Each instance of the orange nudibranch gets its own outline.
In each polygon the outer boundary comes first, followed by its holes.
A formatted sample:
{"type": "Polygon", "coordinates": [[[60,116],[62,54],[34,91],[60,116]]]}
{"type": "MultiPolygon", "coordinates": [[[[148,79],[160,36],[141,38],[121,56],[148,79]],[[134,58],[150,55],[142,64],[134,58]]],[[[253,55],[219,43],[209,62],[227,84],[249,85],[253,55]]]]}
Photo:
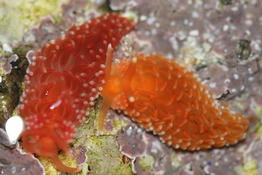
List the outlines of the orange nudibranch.
{"type": "MultiPolygon", "coordinates": [[[[162,141],[175,149],[179,149],[192,151],[197,150],[208,149],[212,147],[221,147],[235,144],[240,140],[244,139],[250,121],[240,114],[233,113],[224,105],[219,105],[211,96],[207,89],[196,77],[194,73],[188,71],[173,60],[169,60],[159,55],[155,55],[145,56],[141,54],[137,54],[130,60],[125,59],[117,63],[112,63],[108,69],[105,83],[103,89],[102,94],[104,101],[100,115],[100,125],[103,121],[103,119],[109,107],[116,110],[120,110],[130,118],[148,131],[153,131],[154,134],[159,136],[162,141]]],[[[109,55],[109,60],[112,59],[112,55],[109,55]]]]}

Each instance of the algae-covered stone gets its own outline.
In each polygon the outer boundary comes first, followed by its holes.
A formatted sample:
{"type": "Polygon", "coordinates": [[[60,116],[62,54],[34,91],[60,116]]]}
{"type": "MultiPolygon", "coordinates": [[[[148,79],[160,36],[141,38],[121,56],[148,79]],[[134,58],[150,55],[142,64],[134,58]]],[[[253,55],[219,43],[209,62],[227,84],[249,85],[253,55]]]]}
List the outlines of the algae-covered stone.
{"type": "Polygon", "coordinates": [[[50,15],[54,17],[54,19],[59,20],[59,15],[63,10],[59,7],[68,0],[36,0],[38,1],[32,0],[5,0],[0,2],[0,42],[9,42],[20,41],[25,31],[37,24],[40,19],[45,16],[50,15]]]}
{"type": "Polygon", "coordinates": [[[255,160],[249,158],[249,159],[246,160],[243,166],[244,174],[253,175],[258,175],[257,169],[257,165],[255,160]]]}
{"type": "Polygon", "coordinates": [[[148,155],[145,156],[141,157],[139,163],[140,167],[145,171],[148,171],[153,170],[152,165],[153,167],[154,159],[152,156],[148,155]]]}
{"type": "Polygon", "coordinates": [[[27,51],[31,48],[27,46],[19,46],[15,48],[12,49],[13,53],[11,52],[7,53],[3,51],[1,51],[1,45],[0,47],[0,65],[1,63],[0,76],[1,79],[0,84],[0,100],[1,98],[0,105],[0,122],[2,122],[6,119],[10,117],[15,109],[19,102],[20,95],[22,94],[22,84],[24,80],[24,76],[28,65],[28,62],[25,56],[27,51]]]}
{"type": "MultiPolygon", "coordinates": [[[[76,138],[77,138],[74,144],[74,148],[80,146],[86,148],[87,162],[82,165],[83,171],[78,174],[85,174],[88,172],[94,175],[132,175],[131,165],[130,167],[130,161],[123,161],[124,154],[123,156],[120,151],[118,146],[114,129],[110,132],[105,130],[104,131],[98,130],[96,121],[98,112],[92,110],[87,117],[85,122],[79,127],[76,138]]],[[[119,126],[119,122],[116,126],[118,128],[119,126]]]]}
{"type": "Polygon", "coordinates": [[[132,174],[131,168],[130,168],[129,164],[122,162],[122,156],[119,150],[117,145],[115,136],[96,136],[89,139],[86,144],[88,150],[87,154],[88,158],[88,164],[90,167],[90,171],[95,175],[115,175],[113,174],[121,175],[125,175],[132,174]]]}

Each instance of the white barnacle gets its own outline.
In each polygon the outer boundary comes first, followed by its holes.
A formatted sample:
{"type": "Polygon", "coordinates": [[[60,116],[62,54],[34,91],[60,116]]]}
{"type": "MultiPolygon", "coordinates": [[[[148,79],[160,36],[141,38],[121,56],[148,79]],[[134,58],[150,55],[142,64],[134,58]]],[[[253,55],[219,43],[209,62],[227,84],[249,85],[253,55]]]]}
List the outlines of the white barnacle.
{"type": "Polygon", "coordinates": [[[231,91],[232,93],[236,93],[237,91],[234,87],[231,91]]]}
{"type": "Polygon", "coordinates": [[[225,78],[224,83],[230,83],[231,82],[230,79],[226,79],[225,78]]]}
{"type": "Polygon", "coordinates": [[[239,79],[239,75],[237,74],[233,74],[234,79],[237,80],[239,79]]]}
{"type": "Polygon", "coordinates": [[[214,82],[212,83],[210,83],[209,86],[211,88],[215,88],[216,87],[216,83],[214,82]]]}

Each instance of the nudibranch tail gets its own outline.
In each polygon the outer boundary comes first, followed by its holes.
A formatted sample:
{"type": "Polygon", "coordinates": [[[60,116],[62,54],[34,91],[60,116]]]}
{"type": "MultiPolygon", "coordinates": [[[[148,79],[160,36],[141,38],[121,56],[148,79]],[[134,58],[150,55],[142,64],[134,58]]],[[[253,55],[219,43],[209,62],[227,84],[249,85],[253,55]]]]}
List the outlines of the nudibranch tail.
{"type": "Polygon", "coordinates": [[[63,172],[76,173],[81,171],[81,168],[79,167],[74,168],[70,167],[67,166],[63,164],[61,160],[59,159],[58,155],[54,155],[53,157],[50,157],[53,162],[58,170],[63,172]]]}

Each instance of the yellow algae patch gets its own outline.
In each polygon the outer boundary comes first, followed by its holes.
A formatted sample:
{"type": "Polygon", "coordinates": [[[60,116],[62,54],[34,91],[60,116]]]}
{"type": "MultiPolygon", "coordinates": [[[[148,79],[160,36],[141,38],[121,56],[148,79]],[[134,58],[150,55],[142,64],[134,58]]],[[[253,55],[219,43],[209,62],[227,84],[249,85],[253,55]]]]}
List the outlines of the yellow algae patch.
{"type": "MultiPolygon", "coordinates": [[[[58,171],[52,162],[52,160],[47,158],[41,157],[39,159],[42,165],[44,166],[46,175],[59,175],[60,173],[60,171],[58,171]]],[[[59,154],[59,159],[67,166],[72,167],[76,167],[76,162],[72,157],[68,156],[64,155],[66,154],[61,154],[60,156],[59,154]]]]}
{"type": "Polygon", "coordinates": [[[7,43],[21,40],[24,33],[30,28],[37,24],[42,17],[49,15],[53,16],[55,20],[59,20],[59,15],[62,11],[61,7],[62,3],[69,1],[67,0],[18,0],[20,1],[14,0],[5,0],[0,2],[0,41],[3,43],[7,42],[7,43]]]}
{"type": "Polygon", "coordinates": [[[244,166],[243,165],[244,174],[253,175],[258,175],[257,169],[257,165],[255,160],[251,159],[247,159],[249,160],[246,160],[244,166]]]}

